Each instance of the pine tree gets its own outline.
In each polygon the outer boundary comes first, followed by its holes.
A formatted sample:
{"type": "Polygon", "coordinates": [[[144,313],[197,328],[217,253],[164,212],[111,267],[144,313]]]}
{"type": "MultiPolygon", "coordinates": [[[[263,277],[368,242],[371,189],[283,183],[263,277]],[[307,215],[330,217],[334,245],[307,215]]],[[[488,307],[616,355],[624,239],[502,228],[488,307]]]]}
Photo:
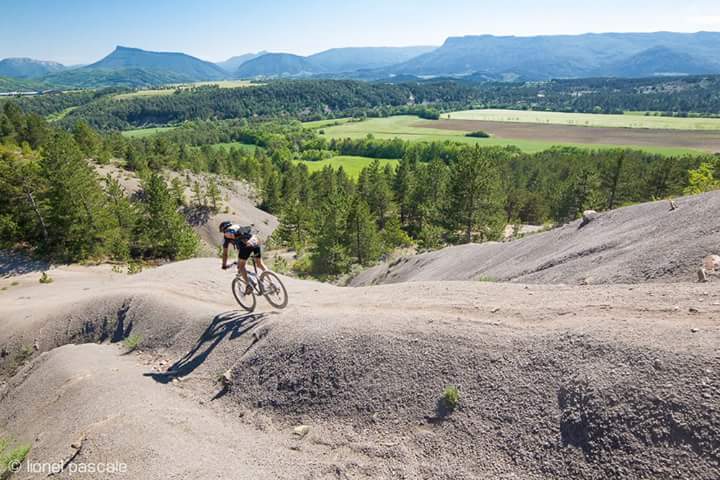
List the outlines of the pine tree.
{"type": "Polygon", "coordinates": [[[293,202],[286,203],[280,217],[280,225],[277,231],[278,238],[286,245],[290,246],[299,252],[303,251],[308,242],[312,226],[312,219],[310,210],[302,203],[298,199],[293,202]]]}
{"type": "Polygon", "coordinates": [[[343,240],[349,251],[359,264],[364,265],[368,265],[377,260],[382,252],[382,243],[379,235],[375,218],[364,199],[356,195],[349,207],[346,218],[346,223],[343,240]]]}
{"type": "Polygon", "coordinates": [[[501,182],[499,174],[499,170],[491,153],[483,150],[478,147],[464,149],[450,168],[449,197],[447,212],[448,225],[451,230],[464,230],[464,242],[471,242],[473,238],[473,233],[479,230],[483,239],[491,239],[499,237],[504,226],[503,209],[504,199],[501,193],[501,182]]]}
{"type": "Polygon", "coordinates": [[[197,181],[195,181],[193,187],[193,203],[196,208],[202,208],[207,207],[207,198],[205,193],[202,188],[201,184],[197,181]]]}
{"type": "Polygon", "coordinates": [[[148,256],[160,258],[182,259],[194,256],[199,246],[199,241],[197,236],[177,210],[176,201],[171,195],[163,178],[158,173],[153,173],[143,185],[144,196],[142,217],[139,223],[139,231],[141,242],[148,256]]]}
{"type": "Polygon", "coordinates": [[[320,207],[314,234],[316,246],[311,256],[312,268],[315,273],[335,275],[346,272],[349,268],[350,261],[347,249],[343,242],[346,216],[346,199],[339,195],[334,195],[326,200],[320,207]]]}
{"type": "Polygon", "coordinates": [[[118,180],[108,174],[105,178],[105,189],[108,200],[108,210],[112,220],[110,229],[107,235],[108,249],[113,258],[124,261],[129,259],[134,238],[134,229],[138,219],[138,215],[135,206],[127,198],[125,190],[121,185],[118,180]]]}
{"type": "Polygon", "coordinates": [[[103,239],[109,226],[105,204],[106,198],[100,187],[96,174],[84,160],[83,155],[72,137],[68,133],[60,132],[55,134],[46,149],[42,163],[43,173],[48,183],[48,193],[47,198],[50,209],[48,224],[50,243],[55,253],[70,260],[78,260],[101,255],[103,251],[103,239]]]}
{"type": "Polygon", "coordinates": [[[180,178],[181,177],[174,177],[171,181],[170,189],[172,195],[175,200],[177,207],[181,207],[185,206],[185,186],[180,178]]]}
{"type": "Polygon", "coordinates": [[[219,205],[221,204],[221,195],[219,190],[215,182],[210,179],[208,185],[206,192],[206,196],[210,203],[210,206],[213,212],[217,213],[219,209],[219,205]]]}

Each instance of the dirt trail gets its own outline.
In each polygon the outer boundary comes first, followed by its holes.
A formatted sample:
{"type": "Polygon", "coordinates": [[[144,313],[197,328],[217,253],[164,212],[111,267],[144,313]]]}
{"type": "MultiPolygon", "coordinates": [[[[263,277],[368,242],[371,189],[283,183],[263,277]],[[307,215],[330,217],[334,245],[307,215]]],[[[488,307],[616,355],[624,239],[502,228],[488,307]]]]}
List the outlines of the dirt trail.
{"type": "Polygon", "coordinates": [[[40,286],[34,273],[19,277],[20,284],[0,294],[0,347],[9,352],[0,362],[0,429],[34,444],[33,459],[53,459],[77,432],[89,431],[81,461],[114,458],[147,470],[149,478],[243,478],[238,471],[256,478],[718,478],[720,471],[720,292],[711,284],[594,285],[590,286],[508,284],[479,282],[419,282],[360,288],[341,288],[315,282],[286,279],[292,302],[284,312],[270,311],[260,299],[261,309],[251,316],[237,311],[228,288],[232,274],[219,271],[217,259],[200,259],[169,265],[133,276],[115,274],[104,269],[62,268],[51,271],[55,283],[40,286]],[[117,343],[127,335],[142,335],[141,355],[118,356],[118,347],[103,345],[56,348],[69,343],[117,343]],[[437,401],[446,385],[460,386],[460,409],[448,415],[437,401]],[[24,369],[9,377],[19,348],[35,343],[39,349],[24,369]],[[224,467],[199,471],[198,450],[224,467]],[[229,368],[233,385],[225,392],[215,380],[229,368]],[[296,425],[310,425],[310,434],[300,441],[292,432],[296,425]],[[101,426],[111,417],[112,428],[101,426]]]}

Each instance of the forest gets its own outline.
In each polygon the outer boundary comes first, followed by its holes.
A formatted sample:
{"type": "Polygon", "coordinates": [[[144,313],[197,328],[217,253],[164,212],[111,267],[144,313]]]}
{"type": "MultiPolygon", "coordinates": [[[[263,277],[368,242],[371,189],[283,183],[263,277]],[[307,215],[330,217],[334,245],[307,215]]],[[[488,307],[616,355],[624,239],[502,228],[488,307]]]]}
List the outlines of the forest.
{"type": "Polygon", "coordinates": [[[512,147],[485,148],[449,142],[407,142],[400,140],[360,139],[328,140],[296,121],[225,120],[189,122],[182,127],[147,138],[129,138],[113,132],[98,131],[82,120],[64,130],[8,101],[0,113],[0,197],[8,200],[0,203],[0,241],[5,246],[26,245],[38,254],[64,260],[183,258],[194,255],[199,241],[183,218],[194,205],[183,198],[180,187],[165,182],[161,174],[165,169],[215,173],[248,181],[260,191],[260,207],[280,218],[282,224],[270,240],[271,245],[292,247],[299,255],[294,268],[299,274],[336,275],[347,272],[355,265],[370,265],[397,248],[414,245],[421,249],[432,249],[451,244],[502,239],[506,224],[558,224],[576,219],[584,209],[606,210],[629,204],[719,188],[720,162],[714,155],[660,156],[632,150],[588,150],[563,146],[530,155],[512,147]],[[329,168],[313,173],[297,161],[339,154],[400,159],[397,169],[375,160],[355,181],[343,171],[329,168]],[[91,164],[112,162],[138,173],[143,182],[143,196],[128,199],[116,181],[96,176],[91,164]],[[256,149],[212,147],[221,142],[239,142],[256,145],[256,149]]]}
{"type": "Polygon", "coordinates": [[[628,111],[638,111],[671,116],[716,116],[720,114],[720,76],[639,79],[604,79],[556,80],[545,82],[477,82],[471,78],[418,80],[395,83],[342,80],[276,80],[246,88],[219,88],[215,85],[175,89],[171,95],[152,95],[118,99],[115,94],[131,90],[118,88],[40,95],[32,97],[0,99],[0,104],[11,101],[18,104],[23,111],[46,116],[58,116],[58,124],[69,129],[79,120],[84,120],[95,128],[106,131],[182,123],[194,120],[215,120],[244,118],[252,120],[295,119],[303,121],[345,117],[381,117],[398,114],[415,114],[425,118],[436,118],[439,112],[476,108],[526,109],[586,113],[622,113],[628,111]]]}

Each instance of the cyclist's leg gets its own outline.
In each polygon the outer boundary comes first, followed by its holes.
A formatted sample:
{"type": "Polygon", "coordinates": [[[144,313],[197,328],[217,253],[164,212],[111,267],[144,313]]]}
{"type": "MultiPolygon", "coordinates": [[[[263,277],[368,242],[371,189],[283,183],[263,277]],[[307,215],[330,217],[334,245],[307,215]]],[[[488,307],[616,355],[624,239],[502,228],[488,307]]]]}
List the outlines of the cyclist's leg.
{"type": "Polygon", "coordinates": [[[253,290],[249,281],[246,265],[248,259],[253,249],[248,247],[241,242],[238,242],[237,246],[238,250],[238,272],[244,280],[247,286],[246,290],[246,294],[248,294],[253,290]]]}
{"type": "Polygon", "coordinates": [[[266,271],[268,270],[264,263],[263,264],[262,255],[262,250],[260,246],[257,246],[253,248],[253,252],[255,260],[254,260],[258,268],[262,271],[266,271]]]}

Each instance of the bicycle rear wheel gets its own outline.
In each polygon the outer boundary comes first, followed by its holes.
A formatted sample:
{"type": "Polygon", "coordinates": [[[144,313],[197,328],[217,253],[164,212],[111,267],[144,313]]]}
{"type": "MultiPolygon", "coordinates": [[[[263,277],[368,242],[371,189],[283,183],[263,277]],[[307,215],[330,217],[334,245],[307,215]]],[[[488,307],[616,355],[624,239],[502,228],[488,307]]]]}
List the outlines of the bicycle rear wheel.
{"type": "Polygon", "coordinates": [[[269,303],[275,308],[282,309],[286,307],[288,303],[288,295],[285,286],[277,275],[273,272],[269,271],[264,271],[259,278],[263,294],[269,303]]]}
{"type": "Polygon", "coordinates": [[[246,295],[247,284],[243,278],[238,276],[232,281],[232,291],[235,298],[239,305],[248,312],[254,311],[256,304],[256,299],[254,291],[246,295]]]}

